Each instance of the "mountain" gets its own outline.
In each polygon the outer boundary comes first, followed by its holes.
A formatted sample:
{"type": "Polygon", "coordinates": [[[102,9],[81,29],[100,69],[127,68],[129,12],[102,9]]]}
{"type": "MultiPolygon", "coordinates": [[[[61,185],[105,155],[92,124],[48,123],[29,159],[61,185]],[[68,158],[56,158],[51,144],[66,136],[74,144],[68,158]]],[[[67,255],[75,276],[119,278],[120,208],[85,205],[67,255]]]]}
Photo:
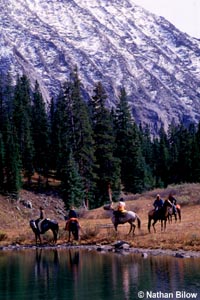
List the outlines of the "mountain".
{"type": "Polygon", "coordinates": [[[1,31],[0,48],[0,67],[2,71],[10,71],[13,76],[24,73],[29,77],[33,84],[37,79],[46,102],[57,95],[61,84],[68,79],[70,71],[77,65],[80,78],[88,94],[92,93],[96,82],[101,81],[108,95],[107,103],[109,107],[115,106],[122,86],[126,88],[132,113],[136,121],[152,125],[152,131],[156,132],[162,122],[166,128],[173,119],[176,123],[182,121],[186,123],[200,121],[200,41],[180,31],[162,17],[157,16],[134,4],[132,0],[6,0],[0,0],[0,27],[1,31]]]}

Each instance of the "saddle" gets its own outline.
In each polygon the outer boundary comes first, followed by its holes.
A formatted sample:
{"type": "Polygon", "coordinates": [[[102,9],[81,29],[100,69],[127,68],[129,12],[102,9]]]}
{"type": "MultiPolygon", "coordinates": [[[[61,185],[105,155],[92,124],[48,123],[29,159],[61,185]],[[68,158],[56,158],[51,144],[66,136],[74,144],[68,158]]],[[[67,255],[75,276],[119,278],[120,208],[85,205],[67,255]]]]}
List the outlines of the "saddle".
{"type": "Polygon", "coordinates": [[[69,226],[71,222],[75,222],[75,223],[79,224],[78,219],[76,218],[69,218],[71,219],[67,220],[65,227],[65,230],[69,231],[69,226]]]}
{"type": "Polygon", "coordinates": [[[48,223],[49,219],[46,218],[41,220],[40,219],[35,222],[37,222],[36,225],[37,225],[37,229],[38,229],[40,233],[42,233],[46,231],[48,227],[48,223]]]}
{"type": "Polygon", "coordinates": [[[121,211],[117,210],[113,212],[114,216],[118,218],[122,218],[126,215],[127,211],[125,210],[121,211]]]}

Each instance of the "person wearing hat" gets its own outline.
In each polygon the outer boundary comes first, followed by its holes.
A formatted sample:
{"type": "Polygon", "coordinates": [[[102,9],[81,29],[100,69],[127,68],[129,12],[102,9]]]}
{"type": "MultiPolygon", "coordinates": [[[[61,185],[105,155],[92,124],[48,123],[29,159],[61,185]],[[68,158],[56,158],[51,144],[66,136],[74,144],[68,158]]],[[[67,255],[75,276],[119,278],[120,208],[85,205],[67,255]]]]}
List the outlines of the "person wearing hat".
{"type": "Polygon", "coordinates": [[[114,211],[114,214],[117,219],[119,219],[119,218],[124,216],[122,215],[126,212],[125,207],[126,206],[125,202],[123,198],[120,198],[117,208],[118,209],[114,211]]]}
{"type": "Polygon", "coordinates": [[[162,207],[164,203],[165,202],[161,199],[159,194],[158,193],[154,202],[153,205],[155,209],[155,211],[159,210],[161,207],[162,209],[162,207]]]}
{"type": "Polygon", "coordinates": [[[119,211],[117,212],[123,213],[125,210],[125,206],[126,206],[125,202],[123,198],[120,198],[120,200],[118,204],[117,210],[119,211]]]}

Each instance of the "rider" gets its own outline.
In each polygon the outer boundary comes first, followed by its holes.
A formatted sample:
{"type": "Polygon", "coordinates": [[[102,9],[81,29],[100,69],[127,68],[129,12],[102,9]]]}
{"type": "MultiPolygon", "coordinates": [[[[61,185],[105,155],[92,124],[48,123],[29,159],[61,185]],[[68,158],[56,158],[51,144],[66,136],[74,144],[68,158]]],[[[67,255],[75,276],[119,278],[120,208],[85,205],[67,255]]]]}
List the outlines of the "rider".
{"type": "Polygon", "coordinates": [[[177,212],[176,206],[177,202],[176,198],[171,194],[173,193],[170,193],[168,198],[172,204],[173,205],[172,210],[173,208],[173,214],[176,214],[177,212]]]}
{"type": "Polygon", "coordinates": [[[119,201],[117,209],[119,213],[120,212],[122,214],[126,211],[125,208],[126,204],[123,198],[120,198],[120,201],[119,201]]]}
{"type": "Polygon", "coordinates": [[[38,209],[40,210],[40,215],[38,221],[38,227],[40,233],[41,231],[41,225],[44,219],[45,219],[45,214],[44,209],[42,206],[38,209]]]}
{"type": "Polygon", "coordinates": [[[159,194],[157,194],[156,198],[153,204],[153,205],[155,209],[155,211],[157,211],[162,208],[162,207],[164,203],[165,202],[161,199],[159,194]]]}
{"type": "Polygon", "coordinates": [[[74,206],[71,206],[69,211],[67,219],[68,219],[65,226],[65,230],[68,230],[69,228],[70,221],[75,221],[77,222],[79,227],[80,227],[80,225],[78,221],[78,217],[76,212],[74,206]]]}
{"type": "Polygon", "coordinates": [[[114,211],[114,213],[115,217],[120,218],[118,217],[123,217],[124,213],[126,212],[125,208],[126,204],[124,200],[124,198],[120,198],[117,208],[118,209],[114,211]]]}

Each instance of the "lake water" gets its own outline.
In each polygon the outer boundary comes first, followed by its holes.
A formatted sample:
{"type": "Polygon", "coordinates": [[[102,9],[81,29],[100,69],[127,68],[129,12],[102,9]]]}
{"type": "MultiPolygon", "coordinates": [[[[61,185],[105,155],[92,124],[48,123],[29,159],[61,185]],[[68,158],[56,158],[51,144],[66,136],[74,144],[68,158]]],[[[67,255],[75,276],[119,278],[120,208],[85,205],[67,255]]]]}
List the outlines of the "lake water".
{"type": "Polygon", "coordinates": [[[126,300],[149,299],[200,299],[200,259],[196,258],[181,258],[158,256],[149,256],[145,259],[139,254],[102,253],[95,250],[82,250],[74,248],[68,249],[58,250],[50,250],[40,249],[17,251],[0,251],[0,300],[47,300],[45,299],[54,300],[126,300]]]}

